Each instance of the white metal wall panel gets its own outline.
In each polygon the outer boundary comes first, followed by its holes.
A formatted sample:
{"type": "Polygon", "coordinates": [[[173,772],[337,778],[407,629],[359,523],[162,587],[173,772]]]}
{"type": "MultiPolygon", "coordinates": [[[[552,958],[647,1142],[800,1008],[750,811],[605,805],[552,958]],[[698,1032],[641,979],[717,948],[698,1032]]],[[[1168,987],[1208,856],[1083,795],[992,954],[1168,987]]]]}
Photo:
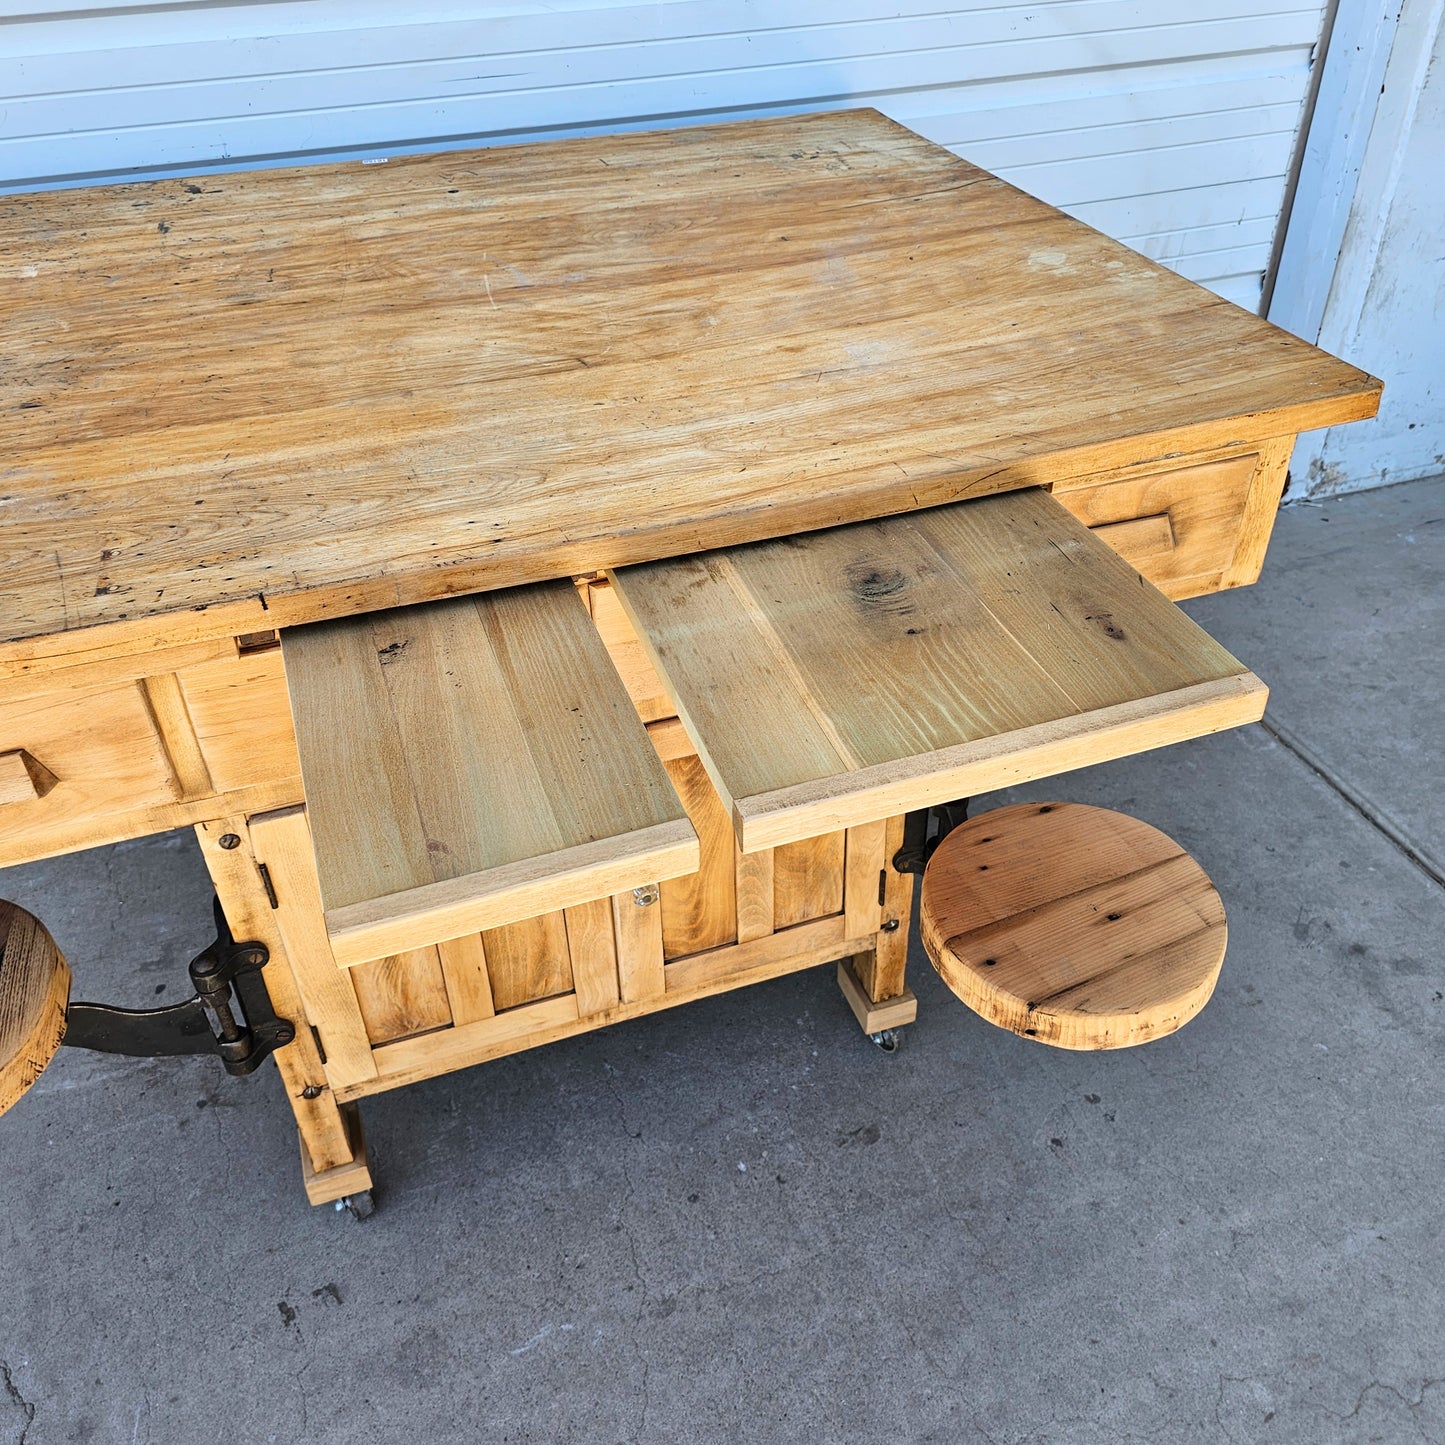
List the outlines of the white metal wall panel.
{"type": "Polygon", "coordinates": [[[0,188],[19,189],[277,162],[490,143],[859,104],[878,109],[1243,305],[1256,308],[1280,213],[1322,19],[1323,0],[1042,0],[1036,4],[858,0],[563,0],[515,4],[325,0],[79,5],[61,0],[23,0],[0,9],[0,188]]]}

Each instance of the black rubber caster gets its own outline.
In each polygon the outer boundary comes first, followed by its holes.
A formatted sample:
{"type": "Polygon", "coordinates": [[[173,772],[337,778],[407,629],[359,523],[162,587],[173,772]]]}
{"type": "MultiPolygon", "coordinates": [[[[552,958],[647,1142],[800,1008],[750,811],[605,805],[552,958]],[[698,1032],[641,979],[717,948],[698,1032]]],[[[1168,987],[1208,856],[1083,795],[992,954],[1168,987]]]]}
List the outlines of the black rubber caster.
{"type": "Polygon", "coordinates": [[[372,1190],[367,1190],[335,1200],[335,1210],[348,1213],[356,1220],[364,1220],[374,1212],[376,1206],[372,1190]]]}

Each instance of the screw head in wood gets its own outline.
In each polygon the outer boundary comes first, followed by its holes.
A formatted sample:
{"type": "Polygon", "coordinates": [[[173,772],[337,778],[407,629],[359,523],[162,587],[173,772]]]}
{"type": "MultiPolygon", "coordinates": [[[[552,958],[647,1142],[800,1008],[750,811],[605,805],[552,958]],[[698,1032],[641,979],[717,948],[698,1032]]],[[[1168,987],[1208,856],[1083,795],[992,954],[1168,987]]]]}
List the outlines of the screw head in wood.
{"type": "Polygon", "coordinates": [[[225,850],[233,850],[239,846],[241,840],[239,836],[233,833],[228,833],[221,836],[218,841],[220,847],[225,850]]]}

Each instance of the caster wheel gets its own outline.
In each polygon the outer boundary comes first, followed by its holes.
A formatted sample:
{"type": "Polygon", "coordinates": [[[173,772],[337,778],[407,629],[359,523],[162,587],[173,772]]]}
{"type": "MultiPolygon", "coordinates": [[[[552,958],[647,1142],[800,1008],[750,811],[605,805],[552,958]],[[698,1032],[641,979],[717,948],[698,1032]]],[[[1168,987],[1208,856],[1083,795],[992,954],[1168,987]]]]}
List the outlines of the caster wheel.
{"type": "Polygon", "coordinates": [[[348,1212],[355,1220],[365,1220],[375,1211],[375,1201],[372,1191],[368,1190],[334,1201],[336,1212],[348,1212]]]}
{"type": "Polygon", "coordinates": [[[903,1036],[902,1030],[898,1028],[889,1028],[868,1035],[871,1042],[885,1053],[895,1053],[901,1047],[903,1036]]]}

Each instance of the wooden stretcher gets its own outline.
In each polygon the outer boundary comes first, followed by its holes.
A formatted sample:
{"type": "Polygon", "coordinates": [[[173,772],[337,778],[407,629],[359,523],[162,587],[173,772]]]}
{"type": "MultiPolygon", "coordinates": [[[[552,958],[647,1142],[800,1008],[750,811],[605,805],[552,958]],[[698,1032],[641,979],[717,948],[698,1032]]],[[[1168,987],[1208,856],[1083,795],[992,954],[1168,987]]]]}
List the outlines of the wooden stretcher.
{"type": "MultiPolygon", "coordinates": [[[[900,869],[907,816],[952,800],[1255,720],[1266,688],[1172,603],[1257,578],[1296,432],[1373,415],[1380,384],[867,110],[661,132],[0,198],[0,293],[8,361],[0,375],[7,565],[0,579],[0,865],[184,826],[194,827],[228,925],[209,957],[265,982],[268,1042],[297,1118],[308,1197],[323,1204],[371,1186],[356,1102],[371,1094],[799,969],[833,963],[863,1030],[877,1035],[915,1016],[905,974],[914,874],[900,869]]],[[[0,966],[1,1107],[15,1101],[55,1046],[58,978],[17,923],[27,965],[0,966]]]]}

